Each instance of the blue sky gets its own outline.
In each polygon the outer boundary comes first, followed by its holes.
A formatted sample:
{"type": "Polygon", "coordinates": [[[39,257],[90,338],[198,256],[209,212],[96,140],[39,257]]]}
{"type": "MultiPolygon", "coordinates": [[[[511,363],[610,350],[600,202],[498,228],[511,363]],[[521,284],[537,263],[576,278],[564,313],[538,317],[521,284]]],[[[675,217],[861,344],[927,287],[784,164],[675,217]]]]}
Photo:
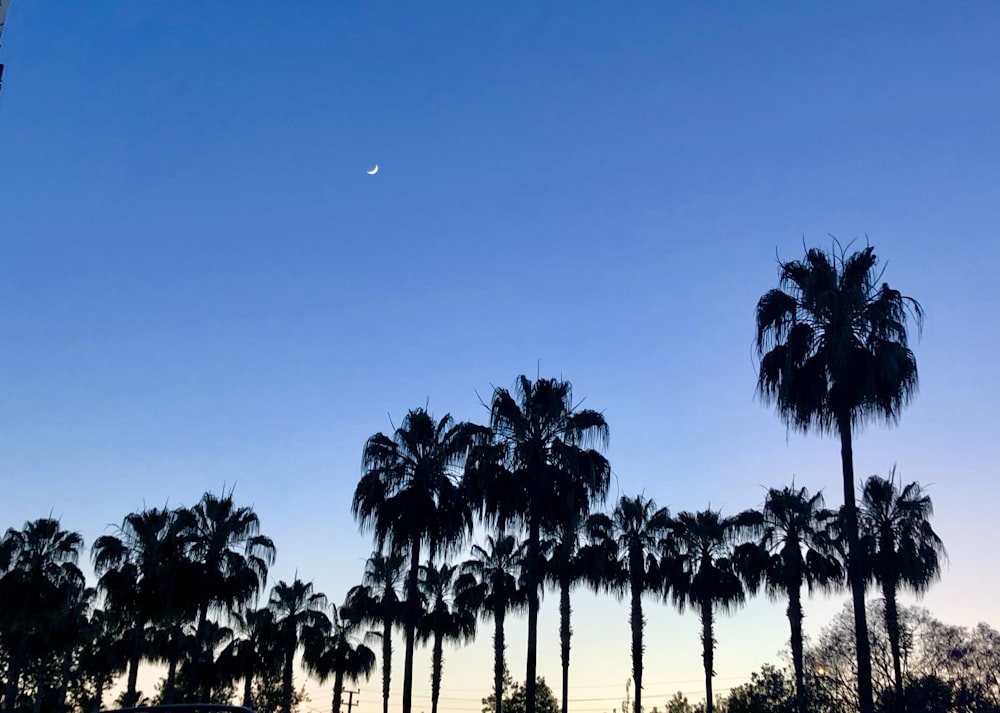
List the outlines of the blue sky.
{"type": "MultiPolygon", "coordinates": [[[[14,2],[3,35],[4,86],[0,98],[0,410],[0,526],[54,513],[91,542],[126,513],[145,505],[191,504],[205,491],[235,485],[238,500],[254,505],[279,549],[275,577],[303,576],[337,600],[357,581],[370,546],[348,514],[364,440],[417,406],[481,422],[492,385],[510,386],[519,373],[563,376],[612,426],[610,455],[621,493],[643,492],[675,510],[758,506],[765,486],[799,481],[840,505],[838,445],[833,439],[791,434],[754,397],[753,306],[776,281],[776,257],[795,258],[807,246],[869,238],[888,264],[886,280],[922,301],[929,317],[916,347],[922,390],[897,429],[869,428],[855,446],[858,474],[898,472],[930,487],[951,566],[924,603],[947,622],[1000,624],[994,602],[998,574],[978,569],[1000,546],[992,514],[997,497],[997,275],[1000,271],[999,7],[991,2],[887,5],[614,3],[294,3],[14,2]]],[[[628,672],[626,608],[580,593],[572,671],[582,698],[621,697],[628,672]]],[[[700,661],[696,620],[651,605],[646,699],[652,706],[676,689],[699,691],[700,661]]],[[[782,605],[758,601],[720,627],[716,670],[723,689],[776,655],[787,635],[782,605]]],[[[490,686],[488,629],[444,674],[459,709],[490,686]]],[[[544,601],[540,673],[559,679],[554,598],[544,601]]],[[[806,628],[814,632],[840,607],[843,596],[810,603],[806,628]]],[[[510,665],[522,671],[521,625],[512,621],[510,665]]],[[[374,709],[378,683],[366,685],[361,709],[374,709]]],[[[617,701],[579,702],[578,710],[618,707],[617,701]]]]}

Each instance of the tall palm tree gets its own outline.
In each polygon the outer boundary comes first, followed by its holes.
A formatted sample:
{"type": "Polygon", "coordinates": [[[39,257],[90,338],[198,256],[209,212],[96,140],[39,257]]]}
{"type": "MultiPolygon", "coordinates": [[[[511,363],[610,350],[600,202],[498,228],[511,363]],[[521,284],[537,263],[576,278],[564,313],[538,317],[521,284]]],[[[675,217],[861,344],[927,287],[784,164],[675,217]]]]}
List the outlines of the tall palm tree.
{"type": "Polygon", "coordinates": [[[491,426],[494,440],[490,447],[481,449],[472,463],[477,489],[476,496],[487,519],[502,528],[511,522],[525,526],[528,534],[524,571],[528,602],[528,629],[525,701],[527,713],[535,713],[539,592],[543,577],[541,543],[543,528],[567,520],[573,516],[585,518],[591,505],[604,501],[610,481],[610,467],[606,458],[589,445],[607,445],[609,428],[602,414],[591,409],[581,409],[573,401],[571,383],[556,379],[539,379],[533,382],[522,374],[513,393],[503,388],[495,389],[491,405],[491,426]]]}
{"type": "Polygon", "coordinates": [[[353,682],[369,678],[376,665],[375,653],[363,643],[356,641],[360,620],[354,618],[348,608],[332,606],[332,616],[323,623],[317,622],[303,631],[303,664],[306,670],[317,676],[324,683],[330,676],[334,677],[332,713],[340,713],[343,689],[345,680],[353,682]]]}
{"type": "Polygon", "coordinates": [[[880,585],[885,602],[885,621],[893,662],[894,686],[894,704],[897,710],[902,710],[904,699],[903,695],[900,642],[901,634],[896,594],[904,588],[921,595],[940,577],[942,559],[946,556],[944,545],[928,521],[934,511],[931,500],[916,481],[898,489],[894,468],[887,480],[874,474],[864,484],[859,515],[862,551],[865,555],[867,576],[880,585]]]}
{"type": "Polygon", "coordinates": [[[767,491],[761,515],[762,534],[758,547],[746,550],[758,555],[748,568],[754,589],[763,580],[770,599],[784,598],[788,599],[787,614],[790,625],[790,640],[796,688],[796,702],[799,713],[807,713],[806,693],[804,676],[801,590],[804,583],[810,593],[816,589],[840,585],[843,580],[843,570],[835,548],[835,535],[832,530],[836,517],[836,512],[825,509],[822,492],[811,496],[806,488],[797,488],[793,485],[767,491]]]}
{"type": "Polygon", "coordinates": [[[146,627],[152,622],[161,621],[175,600],[176,585],[185,579],[176,575],[185,560],[174,511],[152,508],[126,516],[115,534],[101,536],[92,545],[93,566],[98,576],[98,589],[104,593],[107,613],[127,623],[129,647],[127,685],[122,699],[124,706],[135,706],[139,699],[137,684],[138,668],[146,653],[146,627]]]}
{"type": "Polygon", "coordinates": [[[670,517],[666,508],[657,508],[656,502],[641,495],[630,497],[622,495],[611,515],[595,514],[588,521],[589,538],[592,544],[584,548],[583,557],[588,562],[593,583],[600,588],[610,590],[620,597],[628,591],[630,598],[630,613],[632,672],[635,689],[634,712],[642,713],[643,653],[644,649],[643,636],[645,621],[642,608],[642,595],[649,591],[661,591],[663,584],[658,558],[665,547],[669,548],[670,517]]]}
{"type": "Polygon", "coordinates": [[[84,629],[84,635],[89,644],[80,648],[77,666],[77,674],[82,684],[93,686],[93,696],[88,699],[87,710],[102,711],[104,691],[112,685],[117,677],[126,671],[128,662],[128,641],[123,636],[123,623],[103,610],[94,608],[84,629]]]}
{"type": "Polygon", "coordinates": [[[521,565],[524,555],[524,548],[512,534],[502,534],[495,538],[491,535],[486,535],[485,546],[473,545],[470,559],[462,563],[460,576],[456,582],[456,599],[459,606],[492,617],[494,622],[494,699],[497,713],[501,713],[506,672],[504,623],[507,611],[523,609],[526,602],[526,593],[521,582],[521,565]]]}
{"type": "Polygon", "coordinates": [[[446,564],[436,566],[431,562],[421,567],[419,584],[421,597],[424,603],[424,612],[419,624],[418,633],[422,642],[432,641],[432,662],[431,685],[432,713],[437,713],[443,667],[443,645],[446,641],[463,642],[472,641],[476,631],[476,614],[470,609],[463,608],[456,603],[455,586],[458,567],[446,564]]]}
{"type": "Polygon", "coordinates": [[[859,547],[853,464],[853,431],[871,421],[898,422],[901,410],[916,393],[918,381],[916,360],[908,345],[908,323],[911,316],[920,330],[924,313],[918,302],[883,283],[872,246],[847,256],[844,249],[830,253],[810,248],[802,261],[780,262],[779,287],[761,296],[756,309],[756,347],[761,357],[757,391],[765,402],[774,403],[789,428],[839,435],[844,493],[844,524],[848,554],[848,573],[852,592],[857,650],[860,713],[873,713],[870,652],[865,611],[865,583],[859,547]]]}
{"type": "MultiPolygon", "coordinates": [[[[20,678],[32,651],[40,661],[52,657],[58,650],[50,634],[56,626],[67,602],[81,598],[85,589],[84,576],[76,564],[84,541],[79,533],[63,530],[59,521],[51,517],[26,522],[22,530],[8,529],[0,541],[0,619],[0,641],[7,654],[7,677],[4,708],[7,713],[14,711],[20,685],[20,678]]],[[[36,692],[39,701],[42,692],[36,692]]]]}
{"type": "MultiPolygon", "coordinates": [[[[238,612],[254,602],[266,581],[268,569],[275,559],[275,546],[270,538],[260,534],[260,522],[258,516],[251,507],[236,506],[232,490],[219,496],[206,492],[193,507],[178,512],[187,546],[188,556],[196,568],[196,578],[200,592],[197,603],[197,623],[195,632],[197,648],[203,655],[202,665],[207,668],[210,662],[211,653],[206,645],[208,610],[215,608],[230,614],[238,612]]],[[[197,666],[189,694],[205,693],[197,666]]]]}
{"type": "Polygon", "coordinates": [[[254,677],[261,674],[279,674],[282,668],[283,658],[273,611],[266,606],[258,609],[248,610],[237,617],[237,628],[238,632],[220,654],[220,662],[233,680],[243,679],[242,705],[249,709],[253,706],[252,687],[254,677]]]}
{"type": "Polygon", "coordinates": [[[375,551],[366,562],[362,583],[349,590],[346,600],[346,605],[358,620],[380,627],[379,637],[382,645],[382,679],[383,713],[388,713],[391,676],[392,644],[391,636],[393,627],[401,622],[403,606],[400,595],[405,557],[399,554],[385,554],[375,551]]]}
{"type": "Polygon", "coordinates": [[[279,580],[272,588],[268,606],[273,612],[281,643],[283,657],[282,672],[282,713],[290,713],[293,693],[293,667],[294,659],[300,645],[300,636],[306,628],[318,626],[326,619],[327,600],[324,594],[315,592],[311,582],[307,583],[296,578],[291,584],[279,580]]]}
{"type": "Polygon", "coordinates": [[[364,530],[372,532],[379,551],[387,546],[392,553],[405,553],[409,558],[403,626],[405,638],[403,696],[402,713],[411,713],[414,645],[420,610],[418,579],[422,550],[426,547],[431,561],[440,553],[452,549],[472,529],[472,512],[461,481],[461,476],[467,456],[481,429],[469,423],[456,423],[448,414],[438,421],[423,409],[414,409],[409,412],[391,437],[381,433],[369,437],[363,452],[364,473],[356,488],[351,509],[364,530]]]}
{"type": "Polygon", "coordinates": [[[13,710],[19,692],[22,673],[30,673],[30,663],[52,644],[49,635],[53,610],[57,611],[72,587],[83,590],[83,578],[75,564],[82,544],[79,534],[64,531],[57,520],[44,518],[25,523],[23,530],[8,529],[0,541],[0,599],[3,603],[0,613],[0,647],[5,652],[6,674],[6,692],[4,696],[4,710],[13,710]]]}
{"type": "Polygon", "coordinates": [[[724,518],[719,511],[705,510],[697,513],[681,512],[668,523],[676,550],[670,561],[664,562],[671,598],[681,611],[688,605],[697,610],[701,616],[706,695],[706,713],[713,713],[712,683],[715,641],[713,624],[714,611],[731,611],[743,603],[746,597],[743,574],[740,570],[734,551],[759,525],[759,514],[748,511],[724,518]]]}

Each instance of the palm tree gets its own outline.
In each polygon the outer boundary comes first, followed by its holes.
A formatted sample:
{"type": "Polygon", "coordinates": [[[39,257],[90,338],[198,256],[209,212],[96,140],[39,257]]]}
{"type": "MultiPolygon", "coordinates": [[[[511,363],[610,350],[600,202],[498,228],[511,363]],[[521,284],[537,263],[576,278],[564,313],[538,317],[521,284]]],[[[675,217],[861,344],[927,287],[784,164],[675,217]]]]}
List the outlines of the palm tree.
{"type": "Polygon", "coordinates": [[[290,584],[280,580],[272,588],[268,607],[272,610],[279,633],[283,655],[282,676],[282,713],[290,713],[293,693],[293,663],[300,644],[300,636],[305,628],[318,626],[326,617],[327,600],[324,594],[315,592],[312,583],[303,582],[297,578],[290,584]]]}
{"type": "Polygon", "coordinates": [[[63,530],[58,519],[42,518],[34,521],[26,522],[22,530],[8,529],[0,541],[0,611],[0,643],[5,651],[7,662],[7,677],[4,708],[7,713],[14,711],[20,687],[20,678],[32,651],[39,660],[51,658],[56,652],[50,633],[66,603],[81,596],[84,591],[84,576],[76,564],[84,542],[79,533],[63,530]]]}
{"type": "Polygon", "coordinates": [[[630,597],[630,613],[632,672],[635,689],[634,712],[642,713],[643,653],[644,649],[643,636],[645,622],[642,607],[642,595],[648,591],[660,591],[663,583],[657,557],[665,547],[670,548],[669,532],[670,518],[666,508],[657,509],[655,501],[638,494],[633,498],[621,496],[610,517],[601,513],[591,516],[588,522],[589,538],[592,544],[584,547],[583,556],[590,565],[589,570],[592,582],[600,588],[611,590],[620,597],[628,590],[630,597]]]}
{"type": "Polygon", "coordinates": [[[364,644],[356,641],[357,630],[361,622],[354,618],[348,608],[332,606],[332,615],[324,622],[317,621],[303,632],[303,666],[324,682],[332,675],[334,680],[332,712],[339,713],[345,679],[352,682],[369,678],[376,665],[375,653],[364,644]]]}
{"type": "Polygon", "coordinates": [[[397,554],[385,554],[376,551],[367,560],[361,585],[354,586],[348,593],[345,603],[354,616],[360,620],[382,628],[379,634],[382,644],[382,677],[383,713],[388,713],[391,675],[392,645],[391,636],[392,630],[401,620],[403,606],[399,594],[405,562],[404,556],[397,554]]]}
{"type": "Polygon", "coordinates": [[[872,246],[847,256],[844,249],[829,254],[817,249],[808,249],[804,261],[780,262],[779,287],[761,296],[756,309],[756,347],[761,357],[757,390],[764,401],[776,404],[778,412],[789,428],[839,435],[844,493],[844,525],[847,543],[849,579],[852,591],[857,649],[860,713],[873,713],[870,651],[865,614],[865,583],[859,547],[853,464],[853,431],[872,421],[897,422],[902,408],[916,393],[918,381],[916,361],[908,345],[907,325],[911,316],[921,328],[924,314],[918,302],[883,283],[872,246]]]}
{"type": "Polygon", "coordinates": [[[476,629],[476,616],[473,611],[457,605],[455,599],[457,566],[443,564],[439,567],[429,563],[420,567],[419,585],[421,597],[424,603],[424,613],[420,621],[418,633],[422,642],[432,641],[432,666],[431,683],[432,713],[437,713],[443,666],[443,645],[445,641],[466,642],[473,640],[476,629]]]}
{"type": "Polygon", "coordinates": [[[196,578],[200,592],[197,603],[196,648],[203,659],[192,678],[190,694],[206,694],[198,671],[209,666],[211,653],[206,645],[206,624],[209,610],[214,607],[232,615],[254,602],[266,580],[268,569],[275,559],[275,546],[270,538],[260,534],[260,519],[251,507],[237,507],[231,491],[220,496],[206,492],[198,503],[189,509],[179,511],[178,515],[184,532],[188,556],[196,568],[196,578]]]}
{"type": "Polygon", "coordinates": [[[104,691],[113,684],[116,678],[127,669],[129,649],[127,639],[123,638],[122,622],[117,618],[100,609],[93,609],[85,627],[84,635],[89,644],[80,648],[77,673],[81,683],[93,685],[93,697],[88,700],[86,709],[100,711],[103,707],[104,691]]]}
{"type": "Polygon", "coordinates": [[[283,658],[273,611],[267,607],[247,611],[237,617],[239,635],[234,637],[220,654],[220,662],[232,679],[242,679],[244,684],[242,705],[249,709],[253,706],[252,685],[255,676],[261,674],[278,674],[282,669],[283,658]]]}
{"type": "Polygon", "coordinates": [[[418,579],[422,548],[427,547],[431,561],[440,553],[452,549],[472,527],[472,513],[460,477],[469,451],[482,429],[469,423],[457,423],[447,414],[438,422],[422,408],[410,411],[391,437],[379,432],[368,439],[363,454],[364,473],[354,493],[352,512],[364,529],[373,533],[378,550],[387,546],[391,552],[408,554],[409,568],[406,584],[406,602],[403,619],[405,642],[403,695],[402,713],[411,713],[414,641],[420,613],[418,579]]]}
{"type": "Polygon", "coordinates": [[[733,551],[759,524],[759,514],[752,511],[745,511],[734,516],[723,517],[719,511],[706,510],[696,513],[682,512],[670,521],[669,526],[676,549],[674,556],[663,564],[668,571],[667,576],[671,598],[682,612],[687,604],[698,610],[701,618],[706,694],[706,713],[713,713],[712,679],[715,642],[713,627],[714,610],[731,611],[744,602],[746,595],[743,576],[733,551]]]}
{"type": "Polygon", "coordinates": [[[461,564],[461,573],[456,583],[456,601],[460,607],[493,617],[494,623],[494,698],[496,702],[496,713],[501,713],[505,678],[506,674],[504,621],[507,611],[523,609],[526,601],[526,593],[521,584],[521,565],[524,555],[524,548],[512,534],[502,534],[497,538],[487,534],[484,547],[473,545],[470,559],[461,564]]]}
{"type": "Polygon", "coordinates": [[[534,382],[521,375],[513,394],[503,388],[495,389],[491,405],[491,425],[494,441],[489,447],[480,449],[471,464],[476,477],[476,496],[487,519],[502,529],[512,522],[526,526],[528,533],[524,572],[528,604],[527,669],[525,695],[527,713],[535,713],[537,642],[537,623],[542,572],[541,534],[544,528],[576,516],[584,519],[591,504],[603,501],[610,482],[610,467],[606,458],[595,450],[587,448],[590,444],[607,445],[608,427],[602,413],[588,409],[581,409],[573,402],[570,382],[553,379],[539,379],[534,382]]]}
{"type": "Polygon", "coordinates": [[[900,641],[901,635],[896,593],[907,588],[920,596],[940,577],[941,561],[946,555],[942,541],[930,525],[929,519],[933,513],[932,501],[916,481],[898,489],[894,469],[887,480],[874,474],[864,484],[859,515],[862,551],[865,556],[867,577],[880,585],[885,602],[885,623],[893,659],[894,687],[894,703],[897,710],[902,710],[903,700],[900,641]]]}
{"type": "Polygon", "coordinates": [[[799,713],[807,713],[806,693],[804,676],[801,590],[804,583],[810,593],[816,588],[828,588],[842,583],[843,570],[835,548],[835,536],[831,529],[837,514],[824,508],[823,494],[810,495],[806,488],[797,488],[793,486],[767,490],[761,517],[763,534],[757,547],[745,551],[754,553],[756,562],[750,565],[751,577],[754,589],[762,579],[770,599],[788,598],[787,612],[791,633],[790,642],[796,686],[796,702],[799,713]]]}
{"type": "Polygon", "coordinates": [[[104,593],[107,612],[127,624],[129,631],[128,679],[122,701],[125,706],[135,706],[139,700],[137,685],[138,668],[146,650],[146,627],[152,622],[161,621],[174,606],[176,586],[186,578],[178,575],[178,568],[183,567],[184,557],[174,511],[153,508],[126,516],[114,535],[103,535],[94,542],[92,550],[93,565],[98,577],[98,589],[104,593]]]}

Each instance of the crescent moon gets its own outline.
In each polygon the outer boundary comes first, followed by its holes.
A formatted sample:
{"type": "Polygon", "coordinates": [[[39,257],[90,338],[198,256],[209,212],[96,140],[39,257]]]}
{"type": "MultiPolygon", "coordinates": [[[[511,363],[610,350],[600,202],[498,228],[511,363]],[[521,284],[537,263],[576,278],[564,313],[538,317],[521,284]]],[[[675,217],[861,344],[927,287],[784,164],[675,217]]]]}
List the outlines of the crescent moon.
{"type": "Polygon", "coordinates": [[[376,164],[373,169],[367,171],[368,176],[369,175],[374,175],[378,173],[379,168],[378,164],[376,164]]]}

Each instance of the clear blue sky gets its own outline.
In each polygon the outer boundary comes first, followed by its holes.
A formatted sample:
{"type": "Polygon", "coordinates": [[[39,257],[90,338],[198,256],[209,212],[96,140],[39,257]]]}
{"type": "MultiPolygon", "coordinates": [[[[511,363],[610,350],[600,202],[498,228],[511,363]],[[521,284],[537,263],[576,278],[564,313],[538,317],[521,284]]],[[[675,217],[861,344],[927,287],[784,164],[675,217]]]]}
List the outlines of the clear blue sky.
{"type": "MultiPolygon", "coordinates": [[[[888,263],[887,281],[921,300],[929,317],[916,347],[922,390],[897,429],[870,428],[855,445],[858,475],[898,471],[929,486],[952,563],[925,603],[946,622],[998,624],[996,556],[997,447],[1000,239],[1000,5],[988,2],[882,4],[604,3],[147,2],[13,0],[0,54],[6,66],[0,111],[0,527],[53,513],[91,542],[126,513],[146,505],[193,504],[204,490],[236,485],[237,500],[254,505],[280,550],[274,576],[310,578],[336,601],[357,581],[370,546],[348,514],[364,439],[416,406],[482,421],[492,385],[511,385],[518,373],[564,376],[611,423],[611,458],[621,493],[643,492],[673,509],[758,506],[765,486],[797,480],[840,504],[838,443],[791,433],[754,397],[753,306],[776,281],[776,257],[795,258],[807,246],[868,237],[888,263]]],[[[625,607],[581,592],[576,611],[573,670],[577,699],[621,698],[629,666],[625,607]]],[[[695,619],[650,604],[646,701],[660,706],[672,690],[699,691],[700,653],[695,619]]],[[[782,606],[761,601],[719,626],[718,688],[731,685],[777,654],[788,634],[782,606]]],[[[490,687],[489,625],[473,648],[446,663],[444,713],[473,705],[490,687]]],[[[559,680],[554,597],[544,601],[540,673],[559,680]]],[[[842,604],[840,596],[807,604],[807,630],[816,631],[842,604]]],[[[522,622],[513,621],[510,665],[523,678],[522,622]]],[[[361,712],[376,708],[378,682],[366,685],[361,712]]],[[[619,708],[616,700],[579,702],[578,711],[619,708]]]]}

